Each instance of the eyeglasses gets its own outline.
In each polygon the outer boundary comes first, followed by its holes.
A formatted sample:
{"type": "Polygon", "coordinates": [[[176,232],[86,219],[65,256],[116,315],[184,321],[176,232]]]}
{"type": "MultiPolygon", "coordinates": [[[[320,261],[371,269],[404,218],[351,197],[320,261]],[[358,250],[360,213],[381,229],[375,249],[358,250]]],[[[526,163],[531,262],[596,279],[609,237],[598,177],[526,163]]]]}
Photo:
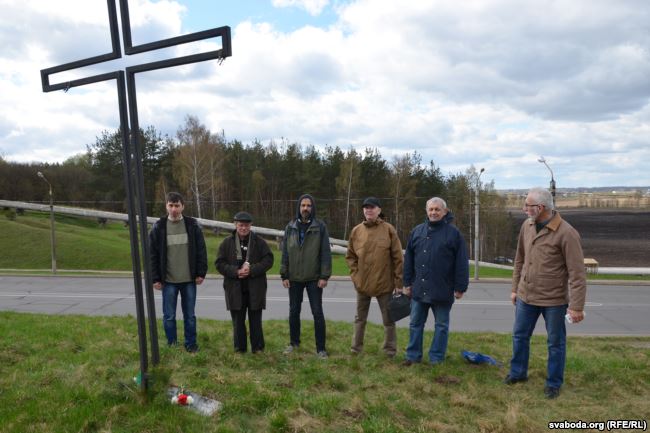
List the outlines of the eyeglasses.
{"type": "Polygon", "coordinates": [[[530,204],[524,203],[524,207],[527,208],[543,206],[542,204],[530,204]]]}

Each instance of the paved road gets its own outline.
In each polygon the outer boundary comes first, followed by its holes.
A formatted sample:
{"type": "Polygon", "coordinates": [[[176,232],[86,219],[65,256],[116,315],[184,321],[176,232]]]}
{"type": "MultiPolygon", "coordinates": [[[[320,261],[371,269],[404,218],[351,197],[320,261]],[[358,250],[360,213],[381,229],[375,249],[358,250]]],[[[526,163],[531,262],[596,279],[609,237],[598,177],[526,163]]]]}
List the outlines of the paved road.
{"type": "MultiPolygon", "coordinates": [[[[24,277],[0,276],[0,310],[57,314],[112,315],[135,315],[135,307],[132,278],[110,277],[24,277]]],[[[569,335],[637,335],[650,336],[650,321],[648,314],[650,307],[650,285],[589,284],[586,317],[584,323],[567,326],[569,335]]],[[[478,331],[511,332],[514,310],[508,299],[509,293],[509,283],[492,281],[471,282],[467,295],[453,307],[451,323],[452,331],[478,331]]],[[[349,279],[331,280],[324,293],[324,309],[328,320],[352,321],[355,314],[355,293],[349,279]]],[[[199,289],[197,300],[197,317],[228,320],[230,316],[225,307],[221,279],[211,277],[199,289]]],[[[278,279],[271,279],[267,300],[267,309],[264,313],[264,319],[286,319],[288,315],[288,295],[278,279]]],[[[377,305],[374,301],[370,313],[370,320],[376,323],[382,323],[377,305]]],[[[312,319],[306,294],[302,314],[305,319],[312,319]]],[[[158,318],[161,314],[160,293],[156,291],[156,305],[158,318]]],[[[539,320],[536,332],[543,332],[543,320],[539,320]]],[[[408,326],[408,319],[403,319],[397,325],[408,326]]],[[[427,329],[432,329],[432,319],[427,322],[427,329]]]]}

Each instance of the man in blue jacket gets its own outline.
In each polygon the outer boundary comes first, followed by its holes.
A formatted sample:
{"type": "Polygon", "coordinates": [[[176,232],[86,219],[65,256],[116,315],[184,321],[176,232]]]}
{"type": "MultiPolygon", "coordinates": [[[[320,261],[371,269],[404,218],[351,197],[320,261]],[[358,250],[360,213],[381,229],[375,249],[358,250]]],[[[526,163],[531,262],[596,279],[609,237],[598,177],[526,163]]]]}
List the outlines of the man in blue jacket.
{"type": "Polygon", "coordinates": [[[405,252],[403,280],[404,284],[404,293],[412,297],[411,306],[410,337],[403,366],[407,366],[421,362],[423,351],[423,335],[429,309],[433,311],[435,322],[435,330],[429,353],[429,362],[434,365],[444,361],[447,346],[450,312],[455,299],[460,299],[467,290],[469,281],[469,269],[467,252],[464,238],[456,227],[451,224],[453,216],[443,199],[435,197],[426,202],[427,221],[419,225],[411,232],[405,252]]]}
{"type": "Polygon", "coordinates": [[[163,325],[169,346],[177,344],[177,333],[176,318],[177,300],[180,292],[184,324],[184,347],[189,352],[197,352],[195,307],[197,286],[203,282],[207,272],[207,256],[206,247],[202,231],[196,219],[182,215],[184,204],[182,196],[175,192],[169,192],[166,198],[167,215],[159,219],[153,226],[149,234],[150,250],[150,260],[152,272],[153,289],[162,290],[163,316],[163,325]]]}

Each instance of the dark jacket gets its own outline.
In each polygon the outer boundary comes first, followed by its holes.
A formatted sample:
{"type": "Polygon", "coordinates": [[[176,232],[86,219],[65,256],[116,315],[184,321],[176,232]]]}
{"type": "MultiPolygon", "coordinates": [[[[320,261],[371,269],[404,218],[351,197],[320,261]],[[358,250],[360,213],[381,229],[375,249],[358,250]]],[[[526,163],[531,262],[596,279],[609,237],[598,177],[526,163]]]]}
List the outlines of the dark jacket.
{"type": "MultiPolygon", "coordinates": [[[[189,265],[192,282],[198,277],[205,278],[207,271],[207,255],[205,242],[201,228],[196,219],[184,215],[183,218],[188,237],[188,245],[189,265]]],[[[166,229],[168,216],[164,216],[157,221],[153,226],[149,234],[150,252],[150,260],[153,283],[159,282],[164,283],[166,274],[167,256],[167,240],[166,229]]]]}
{"type": "MultiPolygon", "coordinates": [[[[266,305],[267,282],[266,273],[273,265],[274,257],[265,240],[251,232],[248,247],[248,255],[247,260],[250,265],[250,275],[246,280],[250,298],[250,310],[264,309],[266,305]]],[[[238,261],[235,241],[236,231],[230,236],[224,239],[219,248],[215,264],[217,269],[224,277],[223,285],[225,292],[226,305],[228,310],[242,310],[242,280],[238,278],[237,272],[241,266],[238,261]]]]}
{"type": "Polygon", "coordinates": [[[299,282],[306,282],[321,279],[328,280],[332,272],[332,263],[331,252],[327,227],[323,221],[316,219],[316,209],[315,202],[312,196],[305,194],[298,199],[297,206],[297,214],[295,219],[289,222],[285,229],[284,238],[282,244],[282,260],[280,270],[281,278],[299,282]],[[304,240],[300,243],[300,202],[306,198],[310,199],[312,203],[311,223],[304,234],[304,240]]]}
{"type": "Polygon", "coordinates": [[[469,269],[467,252],[465,242],[460,232],[451,222],[453,218],[452,212],[448,212],[442,220],[435,223],[426,222],[415,227],[409,238],[405,254],[403,279],[405,288],[411,286],[413,299],[426,303],[454,303],[454,291],[463,292],[467,291],[469,280],[469,269]]]}

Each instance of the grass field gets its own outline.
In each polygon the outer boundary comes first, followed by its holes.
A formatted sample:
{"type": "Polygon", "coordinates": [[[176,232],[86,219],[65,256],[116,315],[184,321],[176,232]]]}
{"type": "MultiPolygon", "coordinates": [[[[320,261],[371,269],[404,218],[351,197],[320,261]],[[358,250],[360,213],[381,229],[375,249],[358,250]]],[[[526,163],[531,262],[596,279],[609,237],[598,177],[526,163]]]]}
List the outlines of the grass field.
{"type": "MultiPolygon", "coordinates": [[[[530,381],[509,387],[501,383],[507,368],[469,365],[459,354],[463,348],[489,354],[507,364],[511,348],[510,335],[486,333],[451,333],[446,363],[433,367],[426,363],[402,368],[400,359],[386,359],[380,352],[383,328],[369,323],[366,338],[366,353],[354,357],[348,353],[352,324],[327,322],[329,360],[319,360],[314,355],[312,321],[303,322],[304,342],[300,352],[290,356],[281,354],[288,337],[288,324],[283,321],[265,321],[266,352],[257,355],[232,353],[231,323],[200,319],[198,324],[200,352],[192,356],[179,348],[161,347],[161,365],[155,369],[151,394],[142,397],[132,379],[139,370],[135,319],[118,317],[55,316],[0,312],[0,420],[0,432],[392,432],[547,432],[549,421],[605,421],[609,419],[650,419],[650,337],[610,338],[569,337],[565,386],[558,400],[546,400],[543,396],[546,350],[544,337],[532,338],[530,381]],[[223,402],[223,409],[209,418],[170,404],[164,392],[171,383],[223,402]]],[[[404,351],[408,329],[398,329],[399,351],[404,351]]],[[[424,344],[430,343],[431,333],[426,332],[424,344]]]]}
{"type": "MultiPolygon", "coordinates": [[[[57,215],[56,219],[57,265],[58,270],[130,271],[132,267],[131,262],[128,228],[121,223],[109,223],[102,227],[93,219],[57,215]]],[[[5,219],[0,234],[0,244],[6,247],[8,253],[0,255],[0,269],[38,270],[42,273],[47,273],[51,266],[49,213],[27,212],[13,220],[5,219]]],[[[218,247],[224,235],[218,235],[206,230],[205,235],[208,253],[209,273],[216,274],[214,263],[218,247]]],[[[480,267],[480,278],[511,278],[513,272],[503,269],[480,267]]],[[[349,276],[349,271],[343,255],[333,255],[333,276],[349,276]]],[[[650,280],[650,276],[622,275],[598,275],[597,279],[624,280],[650,280]]],[[[268,241],[275,257],[274,264],[268,274],[273,275],[279,274],[280,256],[277,243],[268,241]]],[[[473,266],[470,265],[470,276],[474,275],[473,266]]],[[[597,277],[593,275],[587,276],[592,279],[597,277]]]]}

